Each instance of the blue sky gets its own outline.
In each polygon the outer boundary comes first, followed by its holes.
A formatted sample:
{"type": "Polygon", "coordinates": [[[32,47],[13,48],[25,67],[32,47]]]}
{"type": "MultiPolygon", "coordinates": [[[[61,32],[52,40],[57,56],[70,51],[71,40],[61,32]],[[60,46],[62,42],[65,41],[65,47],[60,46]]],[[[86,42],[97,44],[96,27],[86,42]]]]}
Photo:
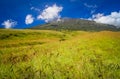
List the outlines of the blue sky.
{"type": "Polygon", "coordinates": [[[43,24],[52,20],[57,20],[61,18],[67,17],[72,18],[80,18],[89,19],[89,20],[93,19],[97,22],[105,23],[102,21],[109,18],[110,20],[105,24],[109,24],[110,23],[114,25],[119,26],[120,20],[120,0],[0,0],[0,28],[27,28],[33,26],[40,25],[38,24],[43,24]],[[111,20],[112,17],[112,22],[111,20]],[[114,19],[113,17],[114,15],[114,19]]]}

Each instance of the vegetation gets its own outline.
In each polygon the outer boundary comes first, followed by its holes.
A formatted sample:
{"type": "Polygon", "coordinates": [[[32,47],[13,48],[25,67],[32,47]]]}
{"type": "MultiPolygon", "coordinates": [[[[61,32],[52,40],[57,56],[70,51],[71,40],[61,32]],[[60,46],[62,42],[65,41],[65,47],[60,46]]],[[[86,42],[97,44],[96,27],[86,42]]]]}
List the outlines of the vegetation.
{"type": "Polygon", "coordinates": [[[38,30],[8,30],[0,29],[0,79],[120,79],[120,32],[103,31],[99,32],[95,32],[75,31],[68,31],[38,30]]]}
{"type": "Polygon", "coordinates": [[[54,30],[52,29],[56,30],[60,30],[58,31],[65,30],[72,30],[73,31],[74,30],[81,31],[79,30],[84,31],[106,31],[104,30],[111,31],[120,31],[120,28],[116,28],[115,26],[111,25],[104,24],[93,22],[95,21],[84,20],[78,19],[64,18],[63,19],[62,18],[60,22],[53,22],[41,25],[36,26],[31,28],[32,29],[39,29],[46,30],[44,29],[49,30],[54,30]]]}

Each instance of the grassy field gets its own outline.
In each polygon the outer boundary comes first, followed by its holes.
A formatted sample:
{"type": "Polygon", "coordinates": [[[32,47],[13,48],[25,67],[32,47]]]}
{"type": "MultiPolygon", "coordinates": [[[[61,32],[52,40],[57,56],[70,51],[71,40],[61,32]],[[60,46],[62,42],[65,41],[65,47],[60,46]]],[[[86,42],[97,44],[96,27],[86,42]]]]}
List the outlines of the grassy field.
{"type": "Polygon", "coordinates": [[[75,31],[61,31],[39,30],[8,30],[0,29],[0,79],[120,79],[120,32],[103,31],[99,32],[95,32],[75,31]]]}

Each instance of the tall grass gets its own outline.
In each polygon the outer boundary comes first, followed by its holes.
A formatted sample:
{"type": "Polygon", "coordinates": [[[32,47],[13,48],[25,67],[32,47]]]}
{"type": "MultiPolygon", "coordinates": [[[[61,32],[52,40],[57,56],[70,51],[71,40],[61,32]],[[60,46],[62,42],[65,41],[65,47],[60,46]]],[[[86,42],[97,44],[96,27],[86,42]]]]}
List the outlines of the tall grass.
{"type": "Polygon", "coordinates": [[[74,31],[68,32],[70,31],[65,31],[59,32],[55,31],[39,30],[41,31],[27,30],[1,30],[0,35],[6,34],[9,37],[2,39],[1,38],[3,37],[0,37],[0,74],[0,79],[120,79],[120,36],[120,32],[112,32],[108,31],[98,32],[90,32],[74,31]],[[22,36],[13,36],[16,34],[21,35],[21,33],[25,33],[26,34],[21,37],[22,36]],[[9,34],[13,34],[11,35],[9,36],[9,34]]]}

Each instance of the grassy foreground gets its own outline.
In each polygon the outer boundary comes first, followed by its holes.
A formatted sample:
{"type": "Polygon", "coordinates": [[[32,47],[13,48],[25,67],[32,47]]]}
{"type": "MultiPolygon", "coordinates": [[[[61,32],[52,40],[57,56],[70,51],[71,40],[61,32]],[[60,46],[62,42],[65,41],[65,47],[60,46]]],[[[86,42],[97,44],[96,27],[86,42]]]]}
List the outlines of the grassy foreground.
{"type": "Polygon", "coordinates": [[[96,32],[73,31],[65,31],[59,32],[61,31],[40,30],[5,30],[1,29],[0,32],[0,79],[120,79],[120,32],[112,32],[108,31],[96,32]]]}

